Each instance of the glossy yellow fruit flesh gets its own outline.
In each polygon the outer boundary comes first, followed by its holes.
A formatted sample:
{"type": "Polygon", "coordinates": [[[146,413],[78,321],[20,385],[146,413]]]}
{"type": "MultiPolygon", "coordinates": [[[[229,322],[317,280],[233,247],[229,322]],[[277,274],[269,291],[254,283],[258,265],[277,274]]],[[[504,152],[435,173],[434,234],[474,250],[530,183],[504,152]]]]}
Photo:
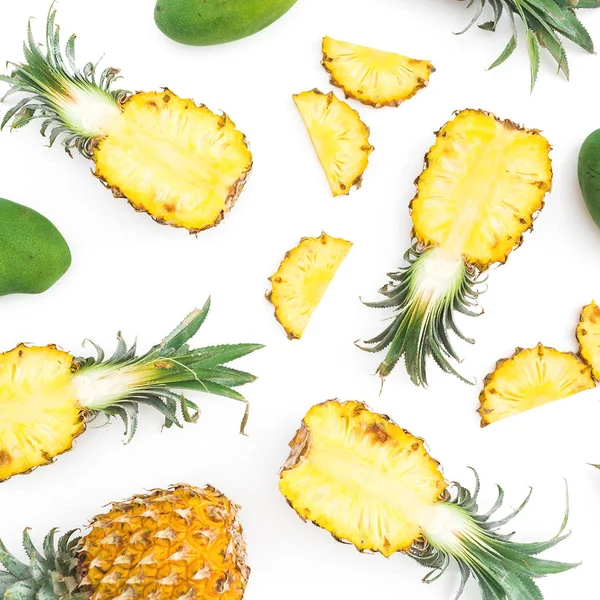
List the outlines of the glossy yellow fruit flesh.
{"type": "Polygon", "coordinates": [[[596,380],[600,380],[600,309],[593,300],[592,303],[588,305],[583,309],[576,333],[580,346],[580,353],[585,362],[592,368],[592,374],[596,380]]]}
{"type": "Polygon", "coordinates": [[[83,573],[87,575],[81,584],[92,592],[90,600],[218,600],[240,600],[243,596],[249,574],[242,531],[237,515],[239,508],[212,487],[198,488],[181,485],[167,490],[158,490],[146,495],[136,496],[127,501],[113,505],[110,511],[93,519],[90,525],[91,531],[85,538],[81,556],[83,573]]]}
{"type": "Polygon", "coordinates": [[[436,71],[430,61],[413,59],[405,56],[337,40],[326,36],[323,40],[322,47],[323,57],[322,64],[331,76],[331,83],[341,88],[346,96],[377,108],[385,106],[397,106],[414,95],[428,84],[431,73],[436,71]]]}
{"type": "Polygon", "coordinates": [[[287,253],[278,270],[271,278],[272,290],[267,297],[275,307],[275,314],[290,338],[301,338],[312,314],[318,305],[341,264],[352,246],[352,243],[340,238],[334,238],[324,233],[319,238],[303,238],[298,246],[287,253]]]}
{"type": "Polygon", "coordinates": [[[181,99],[170,91],[157,93],[140,93],[133,96],[124,104],[121,117],[112,122],[107,136],[101,139],[94,153],[96,164],[96,175],[118,196],[125,196],[137,210],[148,212],[155,220],[174,226],[185,228],[194,233],[218,224],[236,201],[252,165],[252,158],[243,135],[226,115],[216,115],[203,105],[198,106],[191,100],[181,99]]]}
{"type": "Polygon", "coordinates": [[[591,369],[583,363],[573,354],[562,352],[539,344],[533,349],[517,349],[513,357],[498,362],[496,370],[485,378],[485,386],[479,397],[481,421],[482,427],[508,417],[572,395],[595,386],[591,374],[591,369]]]}
{"type": "Polygon", "coordinates": [[[55,457],[71,448],[74,439],[84,431],[83,419],[71,381],[72,356],[52,346],[44,347],[28,347],[22,344],[0,356],[0,481],[48,463],[55,457]]]}
{"type": "Polygon", "coordinates": [[[369,154],[374,150],[369,143],[369,129],[361,120],[357,112],[346,103],[340,100],[332,93],[324,94],[317,90],[312,90],[292,96],[305,124],[334,196],[349,194],[351,187],[360,187],[363,174],[368,165],[369,154]]]}
{"type": "Polygon", "coordinates": [[[422,440],[413,436],[382,416],[369,411],[361,402],[347,402],[329,401],[311,408],[291,444],[291,453],[281,473],[280,490],[302,519],[311,521],[327,530],[340,540],[347,540],[361,550],[374,550],[388,557],[395,552],[406,550],[423,535],[420,526],[428,517],[432,507],[439,502],[447,486],[436,461],[429,456],[422,440]]]}
{"type": "Polygon", "coordinates": [[[417,181],[418,192],[411,205],[415,236],[424,245],[442,246],[452,255],[461,255],[471,264],[483,270],[492,264],[505,262],[510,252],[520,244],[523,233],[532,227],[535,214],[543,207],[544,197],[551,187],[552,177],[549,142],[537,131],[522,129],[510,121],[502,121],[483,111],[466,110],[459,113],[438,132],[436,141],[426,158],[426,168],[417,181]]]}

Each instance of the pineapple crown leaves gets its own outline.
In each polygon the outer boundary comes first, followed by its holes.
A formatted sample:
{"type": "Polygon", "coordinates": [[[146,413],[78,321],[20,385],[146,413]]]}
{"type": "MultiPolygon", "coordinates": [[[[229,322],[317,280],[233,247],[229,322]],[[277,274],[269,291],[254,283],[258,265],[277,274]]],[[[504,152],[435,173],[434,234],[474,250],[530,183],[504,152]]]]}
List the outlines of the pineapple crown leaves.
{"type": "Polygon", "coordinates": [[[569,512],[568,490],[567,489],[565,514],[559,532],[551,539],[543,542],[521,543],[511,541],[512,533],[504,534],[499,531],[525,508],[531,498],[532,489],[521,505],[505,517],[498,519],[492,518],[504,502],[504,490],[498,485],[498,497],[491,509],[485,513],[480,513],[477,501],[480,488],[478,473],[472,468],[476,482],[473,493],[455,481],[450,484],[451,492],[447,492],[446,505],[460,515],[463,525],[456,533],[452,548],[428,540],[426,531],[425,538],[412,546],[408,554],[422,565],[432,570],[422,579],[426,583],[431,583],[442,576],[453,560],[457,563],[461,576],[461,582],[454,600],[461,597],[470,575],[477,579],[483,600],[543,600],[543,596],[533,579],[570,570],[580,565],[540,559],[536,556],[555,546],[568,537],[569,533],[564,533],[567,525],[569,512]]]}
{"type": "Polygon", "coordinates": [[[80,537],[74,536],[75,530],[68,532],[55,543],[56,529],[51,530],[44,540],[42,553],[36,549],[26,528],[23,534],[23,545],[30,564],[25,564],[9,553],[4,544],[0,540],[0,564],[5,569],[0,569],[0,597],[7,600],[87,600],[90,595],[79,590],[80,579],[78,553],[80,546],[80,537]]]}
{"type": "Polygon", "coordinates": [[[119,333],[117,347],[113,355],[106,360],[102,349],[93,343],[97,353],[97,358],[76,358],[73,362],[74,378],[90,378],[94,381],[114,375],[127,378],[128,384],[115,395],[82,407],[89,412],[92,419],[101,414],[111,417],[120,417],[125,425],[126,444],[131,440],[137,428],[139,405],[149,405],[163,414],[166,428],[174,426],[183,427],[176,411],[180,410],[184,423],[196,422],[200,412],[198,406],[184,395],[176,393],[175,389],[201,392],[229,398],[246,404],[240,430],[243,435],[249,414],[249,403],[235,388],[257,380],[254,375],[224,366],[226,364],[264,347],[259,344],[245,344],[223,345],[192,349],[187,343],[198,331],[207,317],[210,307],[210,297],[202,309],[197,309],[190,313],[179,326],[160,343],[141,356],[136,356],[137,347],[135,343],[129,348],[119,333]]]}
{"type": "Polygon", "coordinates": [[[568,80],[570,75],[566,53],[560,36],[568,39],[590,53],[594,53],[594,44],[588,32],[575,14],[575,9],[591,9],[600,7],[600,0],[470,0],[468,7],[478,4],[472,20],[460,34],[465,32],[478,22],[487,4],[493,9],[493,19],[479,24],[480,29],[494,32],[503,14],[507,13],[512,29],[512,35],[504,50],[490,67],[492,69],[504,63],[514,52],[518,43],[518,30],[516,21],[520,20],[523,24],[526,36],[525,40],[530,60],[531,86],[532,91],[538,78],[540,62],[540,48],[546,48],[558,65],[558,72],[562,72],[568,80]]]}
{"type": "Polygon", "coordinates": [[[97,64],[88,62],[82,70],[78,68],[75,58],[75,34],[68,39],[63,55],[60,44],[60,27],[55,23],[56,11],[52,3],[46,25],[45,54],[34,38],[30,21],[28,25],[27,40],[23,45],[24,63],[7,62],[7,67],[12,67],[11,75],[0,75],[0,81],[10,85],[10,90],[0,99],[1,103],[14,94],[22,94],[26,96],[6,112],[0,124],[0,131],[10,122],[12,130],[21,128],[34,119],[42,119],[41,134],[49,137],[49,147],[62,135],[62,143],[68,155],[74,147],[88,158],[92,156],[96,135],[81,126],[74,125],[69,118],[67,108],[79,94],[95,97],[102,102],[119,106],[129,95],[128,91],[112,88],[120,70],[106,67],[98,76],[97,64]]]}
{"type": "Polygon", "coordinates": [[[443,371],[454,375],[467,383],[473,383],[461,375],[450,361],[460,361],[448,335],[450,331],[469,344],[475,341],[465,336],[455,324],[454,312],[477,317],[481,312],[476,310],[478,296],[485,291],[478,288],[482,280],[479,272],[463,263],[460,271],[453,284],[439,297],[427,297],[427,292],[421,289],[416,281],[424,259],[428,258],[428,250],[415,243],[405,254],[404,259],[408,264],[395,273],[387,273],[391,281],[379,291],[386,299],[363,304],[375,308],[395,308],[396,315],[390,318],[391,322],[378,336],[367,340],[358,348],[375,353],[389,348],[385,359],[379,366],[377,372],[383,380],[394,368],[400,359],[404,356],[406,369],[414,385],[427,387],[427,359],[430,355],[443,371]]]}

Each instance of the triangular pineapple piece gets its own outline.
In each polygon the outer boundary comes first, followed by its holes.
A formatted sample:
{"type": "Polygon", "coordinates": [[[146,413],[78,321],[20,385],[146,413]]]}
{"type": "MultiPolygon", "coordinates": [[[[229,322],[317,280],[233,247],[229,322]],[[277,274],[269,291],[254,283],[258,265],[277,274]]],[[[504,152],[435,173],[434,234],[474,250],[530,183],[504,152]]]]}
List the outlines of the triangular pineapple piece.
{"type": "Polygon", "coordinates": [[[508,417],[553,401],[559,400],[594,387],[594,381],[591,375],[591,369],[578,359],[576,355],[538,344],[535,348],[527,349],[517,348],[515,354],[510,358],[499,361],[494,372],[488,375],[485,380],[485,386],[479,397],[480,403],[479,412],[482,418],[482,427],[508,417]]]}
{"type": "Polygon", "coordinates": [[[278,270],[271,278],[272,290],[266,297],[275,305],[275,315],[286,331],[290,339],[300,339],[313,313],[323,296],[338,269],[352,246],[351,242],[322,233],[321,237],[303,238],[299,245],[287,253],[278,270]]]}
{"type": "Polygon", "coordinates": [[[315,89],[292,96],[300,112],[329,183],[334,196],[349,194],[351,186],[359,188],[362,181],[362,176],[368,164],[368,158],[373,149],[369,142],[369,129],[361,120],[359,114],[347,104],[336,97],[333,93],[325,94],[315,89]]]}
{"type": "Polygon", "coordinates": [[[429,61],[413,59],[402,55],[337,40],[325,36],[322,45],[323,57],[322,64],[331,76],[331,83],[343,90],[346,96],[377,108],[388,106],[398,106],[413,96],[421,89],[427,86],[431,75],[436,70],[429,61]]]}
{"type": "Polygon", "coordinates": [[[582,311],[580,321],[577,328],[576,333],[580,346],[580,354],[584,361],[591,367],[593,376],[596,380],[600,380],[600,308],[593,300],[589,305],[585,306],[582,311]]]}

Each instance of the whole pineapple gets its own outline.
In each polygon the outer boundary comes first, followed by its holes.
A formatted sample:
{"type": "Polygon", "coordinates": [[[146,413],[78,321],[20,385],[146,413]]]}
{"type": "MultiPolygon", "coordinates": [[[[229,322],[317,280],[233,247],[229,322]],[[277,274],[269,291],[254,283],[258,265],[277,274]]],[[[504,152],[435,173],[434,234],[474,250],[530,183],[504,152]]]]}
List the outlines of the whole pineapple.
{"type": "Polygon", "coordinates": [[[45,539],[42,553],[34,547],[27,530],[23,534],[23,543],[30,564],[21,563],[0,543],[0,564],[5,567],[0,572],[0,598],[23,600],[239,600],[243,597],[250,571],[246,563],[246,549],[238,514],[239,507],[212,486],[199,488],[186,485],[175,485],[166,490],[156,490],[114,504],[108,512],[91,519],[88,533],[82,538],[74,537],[74,532],[67,533],[55,545],[55,529],[45,539]]]}

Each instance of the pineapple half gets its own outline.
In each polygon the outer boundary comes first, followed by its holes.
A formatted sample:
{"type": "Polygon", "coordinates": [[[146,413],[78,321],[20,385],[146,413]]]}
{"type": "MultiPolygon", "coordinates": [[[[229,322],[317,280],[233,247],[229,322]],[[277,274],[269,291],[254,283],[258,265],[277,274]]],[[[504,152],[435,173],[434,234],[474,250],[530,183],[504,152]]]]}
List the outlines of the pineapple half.
{"type": "Polygon", "coordinates": [[[535,347],[528,349],[517,348],[512,357],[497,362],[496,369],[485,378],[484,387],[479,397],[480,405],[479,411],[482,427],[511,416],[548,403],[565,398],[595,386],[590,367],[586,365],[574,354],[560,351],[539,344],[535,347]]]}
{"type": "Polygon", "coordinates": [[[250,571],[247,565],[246,548],[238,515],[239,508],[217,490],[209,486],[199,488],[180,484],[165,490],[156,490],[113,504],[109,511],[93,518],[84,538],[74,537],[74,531],[67,533],[55,544],[56,530],[52,530],[45,539],[42,552],[34,546],[26,529],[23,535],[23,545],[29,561],[26,565],[10,554],[0,541],[0,593],[0,597],[24,600],[192,600],[239,600],[243,598],[250,571]]]}
{"type": "Polygon", "coordinates": [[[326,174],[333,196],[348,195],[353,186],[358,189],[361,185],[364,172],[368,165],[369,154],[375,149],[369,143],[369,129],[361,120],[359,114],[346,103],[338,99],[332,92],[325,94],[315,89],[292,96],[301,115],[321,164],[326,174]]]}
{"type": "Polygon", "coordinates": [[[362,348],[371,352],[378,352],[388,348],[387,356],[377,370],[384,379],[403,356],[409,376],[415,385],[427,385],[426,360],[430,355],[443,370],[464,379],[450,361],[459,359],[449,338],[450,330],[465,341],[474,342],[461,333],[454,321],[454,312],[476,317],[480,277],[493,263],[504,263],[511,252],[521,244],[523,234],[532,227],[536,213],[542,209],[545,195],[551,189],[552,179],[549,142],[536,130],[524,129],[507,120],[501,120],[486,111],[468,109],[461,111],[437,133],[436,142],[425,158],[425,169],[416,181],[417,193],[410,206],[413,225],[414,244],[404,256],[408,265],[389,275],[392,281],[380,290],[386,299],[365,304],[377,308],[395,308],[396,316],[381,334],[366,341],[362,348]]]}
{"type": "Polygon", "coordinates": [[[379,108],[386,106],[398,106],[403,102],[411,98],[420,90],[428,85],[430,76],[436,70],[429,61],[413,59],[405,56],[337,40],[326,36],[322,43],[322,66],[331,74],[330,82],[344,91],[345,96],[359,101],[364,104],[379,108]]]}
{"type": "Polygon", "coordinates": [[[149,405],[163,414],[167,428],[173,425],[181,426],[178,407],[185,422],[195,422],[199,415],[198,407],[181,392],[197,391],[226,397],[246,403],[246,409],[242,422],[242,432],[248,418],[248,403],[234,388],[256,380],[253,375],[223,366],[262,347],[256,344],[223,345],[192,349],[186,344],[197,332],[207,316],[210,305],[209,299],[202,310],[194,310],[171,334],[141,357],[136,354],[136,344],[128,348],[119,333],[117,349],[111,358],[106,359],[102,350],[96,346],[97,358],[76,358],[54,346],[32,347],[22,344],[0,356],[0,481],[50,463],[60,454],[72,448],[74,440],[85,431],[86,424],[99,415],[121,418],[125,424],[127,441],[131,440],[137,428],[139,405],[149,405]]]}
{"type": "Polygon", "coordinates": [[[133,94],[113,87],[119,71],[109,67],[98,78],[95,65],[88,63],[82,71],[76,65],[74,51],[75,35],[69,39],[63,56],[60,49],[59,28],[55,23],[55,11],[51,9],[47,23],[45,55],[34,40],[30,23],[23,64],[10,63],[14,69],[9,76],[0,76],[0,80],[12,86],[4,97],[14,94],[24,95],[23,99],[6,112],[0,128],[10,123],[13,129],[20,128],[34,119],[43,119],[42,134],[49,133],[50,146],[60,137],[68,154],[74,148],[95,163],[95,175],[118,197],[126,198],[136,210],[146,212],[158,222],[185,228],[193,234],[216,225],[236,202],[252,166],[252,158],[244,136],[225,114],[217,115],[204,106],[179,97],[169,90],[133,94]]]}
{"type": "Polygon", "coordinates": [[[593,300],[591,303],[583,308],[581,315],[580,322],[577,327],[576,335],[580,345],[580,354],[584,361],[591,367],[593,376],[596,380],[600,380],[600,309],[593,300]]]}
{"type": "Polygon", "coordinates": [[[303,238],[297,247],[287,252],[276,273],[269,278],[273,289],[267,293],[267,299],[274,305],[276,318],[281,323],[290,339],[300,339],[314,311],[318,305],[341,264],[352,247],[352,243],[340,238],[334,238],[323,232],[320,237],[303,238]]]}
{"type": "Polygon", "coordinates": [[[498,521],[491,518],[502,503],[503,492],[500,487],[498,500],[490,511],[480,515],[477,503],[479,480],[473,493],[457,483],[446,483],[436,461],[428,454],[423,440],[400,428],[387,417],[373,413],[363,403],[332,400],[310,408],[290,445],[291,452],[280,474],[280,489],[290,505],[304,521],[310,521],[328,531],[338,540],[352,543],[361,551],[379,552],[387,557],[397,552],[405,553],[432,570],[423,580],[430,583],[443,574],[453,559],[461,571],[461,582],[456,599],[460,596],[470,575],[479,582],[483,600],[542,600],[542,594],[532,579],[567,570],[576,565],[538,559],[534,556],[561,542],[567,521],[568,507],[560,532],[548,542],[522,544],[509,541],[510,536],[498,530],[524,509],[529,497],[512,513],[498,521]]]}

